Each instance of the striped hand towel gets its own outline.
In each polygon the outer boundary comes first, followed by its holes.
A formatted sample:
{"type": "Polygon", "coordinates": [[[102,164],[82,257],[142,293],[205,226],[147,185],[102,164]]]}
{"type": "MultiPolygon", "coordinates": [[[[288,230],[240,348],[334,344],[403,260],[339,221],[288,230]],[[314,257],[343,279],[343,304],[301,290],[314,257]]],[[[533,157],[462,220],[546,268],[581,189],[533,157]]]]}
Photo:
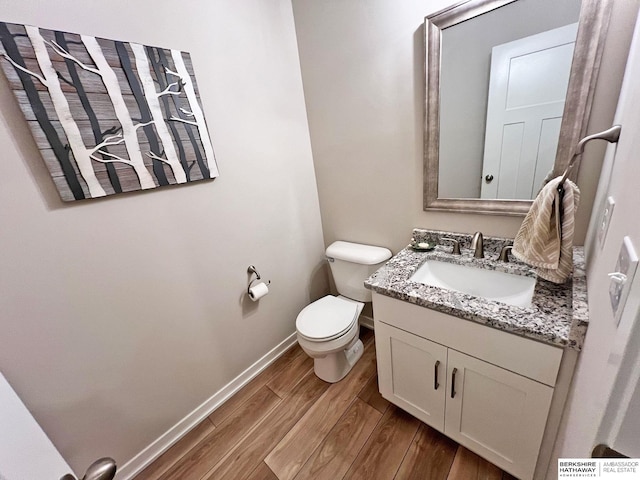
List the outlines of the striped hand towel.
{"type": "Polygon", "coordinates": [[[571,276],[573,265],[573,243],[575,220],[575,214],[579,203],[580,191],[574,183],[567,179],[564,185],[564,195],[560,195],[557,188],[562,177],[556,177],[544,186],[534,201],[521,226],[515,238],[512,252],[516,258],[536,268],[536,273],[541,277],[555,283],[565,283],[571,276]]]}

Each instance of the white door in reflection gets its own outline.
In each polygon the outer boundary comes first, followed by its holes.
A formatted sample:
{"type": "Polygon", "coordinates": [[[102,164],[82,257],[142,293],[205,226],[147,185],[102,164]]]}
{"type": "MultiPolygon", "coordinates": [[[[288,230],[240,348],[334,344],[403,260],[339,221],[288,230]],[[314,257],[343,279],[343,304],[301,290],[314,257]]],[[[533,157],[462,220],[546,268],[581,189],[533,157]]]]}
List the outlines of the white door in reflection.
{"type": "Polygon", "coordinates": [[[577,23],[493,47],[492,52],[482,177],[481,198],[486,199],[534,199],[554,164],[577,30],[577,23]]]}

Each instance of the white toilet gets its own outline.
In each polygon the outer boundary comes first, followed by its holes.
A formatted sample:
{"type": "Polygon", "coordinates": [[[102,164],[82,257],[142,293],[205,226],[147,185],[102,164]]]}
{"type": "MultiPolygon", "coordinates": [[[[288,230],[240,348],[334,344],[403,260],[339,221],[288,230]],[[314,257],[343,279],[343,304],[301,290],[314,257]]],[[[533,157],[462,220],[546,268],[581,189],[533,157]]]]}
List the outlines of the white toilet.
{"type": "Polygon", "coordinates": [[[314,358],[314,371],[319,378],[330,383],[335,383],[345,377],[363,353],[363,345],[359,337],[359,327],[358,318],[364,306],[364,302],[371,302],[372,292],[364,287],[364,281],[392,256],[391,252],[385,248],[340,241],[335,241],[326,250],[326,254],[339,296],[328,295],[310,304],[301,311],[296,320],[297,339],[301,347],[310,357],[314,358]]]}

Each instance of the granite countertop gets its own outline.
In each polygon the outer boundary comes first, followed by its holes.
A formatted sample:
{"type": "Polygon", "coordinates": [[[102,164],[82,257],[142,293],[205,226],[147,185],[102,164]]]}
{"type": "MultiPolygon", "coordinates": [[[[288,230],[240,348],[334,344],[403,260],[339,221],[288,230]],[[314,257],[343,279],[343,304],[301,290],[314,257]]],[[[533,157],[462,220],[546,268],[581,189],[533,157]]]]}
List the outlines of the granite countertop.
{"type": "Polygon", "coordinates": [[[556,346],[581,350],[588,325],[588,312],[584,255],[582,247],[574,247],[574,277],[564,284],[560,285],[538,278],[535,288],[531,307],[517,307],[458,292],[409,281],[410,276],[427,260],[431,259],[528,276],[535,276],[535,271],[525,264],[514,259],[508,263],[494,260],[501,247],[508,239],[485,236],[485,259],[475,259],[470,248],[470,235],[419,229],[414,229],[413,236],[420,243],[428,238],[439,243],[434,250],[426,252],[416,251],[408,246],[393,257],[382,267],[365,281],[365,287],[378,293],[421,306],[556,346]],[[451,255],[451,246],[439,244],[443,236],[455,238],[460,241],[463,255],[451,255]]]}

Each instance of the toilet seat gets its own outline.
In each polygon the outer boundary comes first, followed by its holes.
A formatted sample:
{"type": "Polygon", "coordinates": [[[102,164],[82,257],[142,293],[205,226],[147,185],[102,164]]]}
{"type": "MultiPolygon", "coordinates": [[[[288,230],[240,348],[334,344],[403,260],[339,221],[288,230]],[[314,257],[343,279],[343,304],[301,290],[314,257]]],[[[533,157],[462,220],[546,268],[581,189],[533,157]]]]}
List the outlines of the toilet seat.
{"type": "Polygon", "coordinates": [[[357,303],[330,295],[324,297],[310,304],[301,311],[296,320],[296,328],[299,335],[308,340],[314,342],[326,342],[337,338],[347,333],[358,320],[359,310],[357,303]]]}

